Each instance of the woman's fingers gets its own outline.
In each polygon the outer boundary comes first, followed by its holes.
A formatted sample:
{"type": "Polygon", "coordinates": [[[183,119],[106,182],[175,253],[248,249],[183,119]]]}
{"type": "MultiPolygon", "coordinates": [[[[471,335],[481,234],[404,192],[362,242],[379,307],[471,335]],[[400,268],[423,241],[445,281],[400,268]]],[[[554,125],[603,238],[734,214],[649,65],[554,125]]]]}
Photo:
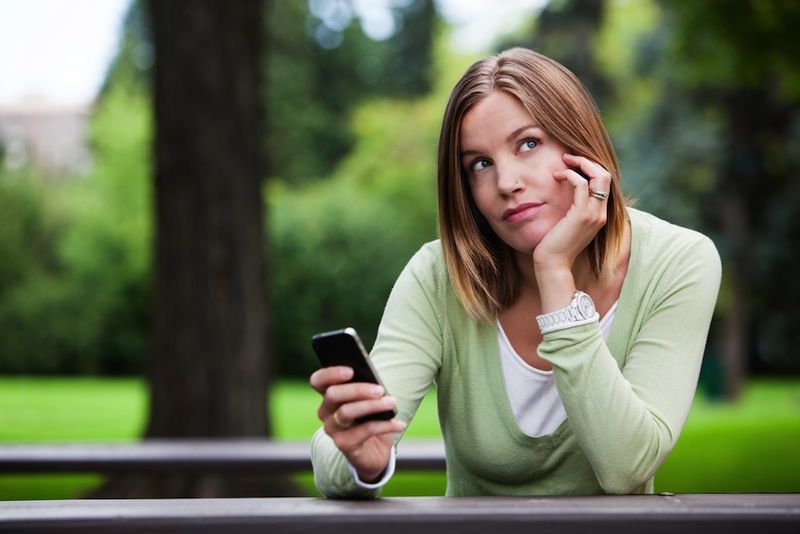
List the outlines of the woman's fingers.
{"type": "Polygon", "coordinates": [[[597,200],[607,200],[610,189],[612,177],[610,173],[598,163],[584,157],[571,154],[565,153],[562,158],[566,164],[589,181],[589,192],[600,193],[590,195],[597,200]]]}
{"type": "Polygon", "coordinates": [[[611,185],[611,176],[609,172],[596,162],[581,156],[565,153],[563,159],[570,168],[559,172],[562,179],[567,180],[575,187],[575,194],[573,202],[580,212],[587,214],[587,222],[600,225],[605,224],[607,203],[611,185]]]}
{"type": "Polygon", "coordinates": [[[373,436],[379,436],[401,432],[406,429],[406,424],[399,420],[393,419],[388,421],[377,420],[369,421],[359,425],[354,426],[346,430],[340,430],[329,433],[337,447],[344,453],[347,454],[354,451],[360,447],[373,436]]]}
{"type": "Polygon", "coordinates": [[[346,366],[332,366],[319,369],[310,376],[309,383],[311,387],[319,393],[324,395],[327,388],[332,385],[346,383],[353,377],[353,368],[346,366]]]}
{"type": "Polygon", "coordinates": [[[592,190],[604,192],[609,190],[611,177],[609,173],[598,164],[586,158],[564,153],[563,158],[567,168],[554,172],[553,176],[556,180],[569,183],[573,188],[572,203],[563,220],[550,230],[547,235],[534,251],[534,261],[540,265],[571,265],[575,258],[591,241],[606,222],[606,201],[600,201],[591,195],[592,190]]]}
{"type": "MultiPolygon", "coordinates": [[[[328,386],[323,395],[323,401],[318,410],[318,417],[322,422],[327,424],[331,416],[340,409],[341,406],[358,401],[373,400],[380,400],[384,395],[384,391],[382,387],[376,384],[364,383],[352,383],[336,384],[328,386]]],[[[344,421],[340,419],[340,427],[347,426],[348,421],[344,421]]]]}
{"type": "Polygon", "coordinates": [[[406,424],[398,419],[369,421],[355,425],[355,421],[369,414],[387,411],[396,407],[396,401],[393,397],[385,396],[385,392],[380,385],[360,382],[349,382],[353,376],[353,370],[345,365],[320,369],[314,372],[309,379],[310,386],[324,397],[317,413],[323,424],[324,431],[329,435],[359,473],[378,473],[386,467],[392,442],[392,435],[405,430],[406,424]]]}
{"type": "Polygon", "coordinates": [[[396,400],[390,396],[385,396],[378,399],[362,400],[340,405],[332,414],[331,419],[335,427],[341,430],[352,426],[356,420],[370,414],[382,412],[396,408],[396,400]]]}
{"type": "Polygon", "coordinates": [[[573,204],[578,208],[582,210],[587,206],[587,201],[589,197],[589,182],[585,179],[573,169],[565,169],[554,173],[554,177],[559,180],[568,182],[574,187],[573,196],[573,204]]]}
{"type": "Polygon", "coordinates": [[[610,173],[598,163],[585,157],[567,153],[563,153],[563,161],[570,167],[579,169],[585,176],[589,180],[598,180],[605,183],[610,183],[611,177],[610,173]]]}
{"type": "Polygon", "coordinates": [[[380,385],[368,383],[359,382],[355,383],[349,383],[332,385],[327,388],[324,394],[324,402],[333,405],[338,406],[342,404],[354,402],[361,400],[380,399],[385,394],[384,390],[380,385]]]}

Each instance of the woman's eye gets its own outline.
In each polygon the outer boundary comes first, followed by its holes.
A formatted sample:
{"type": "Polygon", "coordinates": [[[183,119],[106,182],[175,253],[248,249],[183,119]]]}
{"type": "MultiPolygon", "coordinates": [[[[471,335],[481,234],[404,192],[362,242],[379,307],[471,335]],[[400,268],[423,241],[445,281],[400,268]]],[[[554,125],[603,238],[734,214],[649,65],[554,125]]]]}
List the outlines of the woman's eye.
{"type": "Polygon", "coordinates": [[[519,151],[522,152],[530,151],[534,148],[539,145],[538,141],[534,139],[526,139],[521,143],[519,151]]]}
{"type": "Polygon", "coordinates": [[[479,159],[472,164],[472,168],[471,169],[473,172],[483,170],[487,168],[491,165],[491,162],[487,159],[479,159]]]}

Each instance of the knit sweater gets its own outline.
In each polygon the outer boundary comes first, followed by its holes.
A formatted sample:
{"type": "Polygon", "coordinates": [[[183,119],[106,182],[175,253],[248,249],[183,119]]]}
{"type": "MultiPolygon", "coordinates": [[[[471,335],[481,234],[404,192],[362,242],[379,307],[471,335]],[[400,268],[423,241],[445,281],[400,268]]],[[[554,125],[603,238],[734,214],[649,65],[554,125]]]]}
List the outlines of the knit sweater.
{"type": "MultiPolygon", "coordinates": [[[[398,419],[410,422],[429,387],[436,382],[439,420],[445,444],[447,464],[447,495],[539,495],[652,493],[654,474],[674,445],[688,416],[720,283],[721,263],[713,243],[704,235],[668,223],[644,212],[629,208],[631,253],[611,333],[606,343],[596,322],[544,334],[537,353],[553,365],[556,384],[568,418],[550,435],[533,438],[522,433],[516,423],[506,394],[495,324],[475,322],[461,305],[450,283],[439,241],[426,244],[413,256],[397,280],[386,305],[371,358],[388,392],[397,399],[398,419]]],[[[356,486],[343,455],[321,428],[312,439],[312,459],[317,487],[328,497],[375,497],[379,491],[356,486]]],[[[398,455],[402,455],[402,443],[398,443],[398,455]]]]}

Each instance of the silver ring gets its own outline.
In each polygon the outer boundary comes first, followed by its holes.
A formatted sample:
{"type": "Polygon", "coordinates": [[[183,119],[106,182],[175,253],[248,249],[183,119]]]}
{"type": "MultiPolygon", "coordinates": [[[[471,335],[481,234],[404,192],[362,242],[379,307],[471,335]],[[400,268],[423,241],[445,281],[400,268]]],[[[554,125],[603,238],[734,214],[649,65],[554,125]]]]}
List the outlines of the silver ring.
{"type": "Polygon", "coordinates": [[[606,191],[598,191],[590,188],[589,191],[589,196],[596,198],[600,200],[605,200],[608,196],[608,192],[606,191]]]}

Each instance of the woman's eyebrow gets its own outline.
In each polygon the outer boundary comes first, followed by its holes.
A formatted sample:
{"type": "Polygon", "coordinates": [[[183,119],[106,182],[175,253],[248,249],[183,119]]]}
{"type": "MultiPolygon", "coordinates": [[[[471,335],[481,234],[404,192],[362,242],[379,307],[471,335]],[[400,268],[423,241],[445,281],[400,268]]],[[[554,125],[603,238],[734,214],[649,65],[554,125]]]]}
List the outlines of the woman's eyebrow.
{"type": "MultiPolygon", "coordinates": [[[[523,132],[529,129],[538,128],[537,124],[526,124],[516,129],[510,134],[507,137],[506,142],[511,142],[523,132]]],[[[470,149],[466,150],[461,150],[461,158],[473,155],[480,155],[482,152],[478,150],[470,149]]]]}
{"type": "Polygon", "coordinates": [[[518,135],[527,130],[534,128],[538,128],[537,124],[527,124],[513,131],[507,138],[507,142],[513,141],[518,135]]]}

